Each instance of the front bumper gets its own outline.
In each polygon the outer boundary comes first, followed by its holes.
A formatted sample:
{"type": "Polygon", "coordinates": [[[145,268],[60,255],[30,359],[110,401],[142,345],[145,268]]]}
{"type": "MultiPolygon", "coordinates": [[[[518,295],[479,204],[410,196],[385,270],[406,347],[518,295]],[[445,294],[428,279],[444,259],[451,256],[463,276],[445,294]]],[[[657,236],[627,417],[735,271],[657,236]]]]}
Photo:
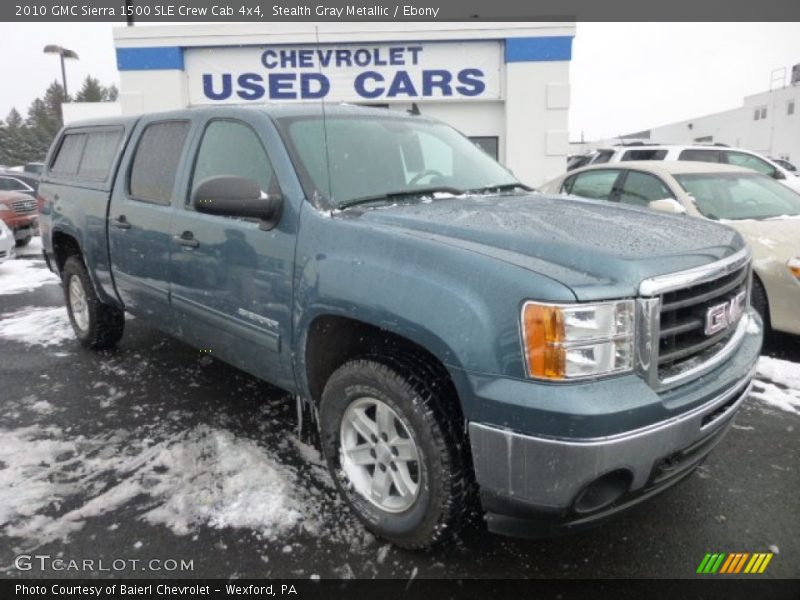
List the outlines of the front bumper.
{"type": "MultiPolygon", "coordinates": [[[[737,411],[748,395],[761,345],[761,335],[753,333],[747,336],[730,360],[713,372],[700,377],[686,388],[705,387],[705,400],[700,404],[661,420],[625,431],[595,436],[571,437],[524,433],[486,423],[470,422],[469,429],[474,468],[490,530],[507,535],[520,536],[546,535],[591,525],[632,506],[680,481],[693,471],[727,432],[737,411]]],[[[681,392],[680,387],[668,392],[669,402],[674,403],[681,392]]]]}

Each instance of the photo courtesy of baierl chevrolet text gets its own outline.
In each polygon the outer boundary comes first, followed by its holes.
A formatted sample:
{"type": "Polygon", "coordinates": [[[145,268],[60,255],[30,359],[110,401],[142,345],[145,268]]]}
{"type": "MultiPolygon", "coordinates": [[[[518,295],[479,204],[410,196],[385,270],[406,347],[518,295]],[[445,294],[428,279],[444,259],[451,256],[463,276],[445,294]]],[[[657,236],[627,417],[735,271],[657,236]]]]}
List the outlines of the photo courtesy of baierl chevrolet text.
{"type": "Polygon", "coordinates": [[[701,0],[658,3],[629,0],[408,0],[394,3],[377,0],[12,0],[0,4],[0,519],[0,600],[220,600],[257,599],[516,600],[797,600],[800,596],[800,3],[774,0],[753,4],[701,0]]]}

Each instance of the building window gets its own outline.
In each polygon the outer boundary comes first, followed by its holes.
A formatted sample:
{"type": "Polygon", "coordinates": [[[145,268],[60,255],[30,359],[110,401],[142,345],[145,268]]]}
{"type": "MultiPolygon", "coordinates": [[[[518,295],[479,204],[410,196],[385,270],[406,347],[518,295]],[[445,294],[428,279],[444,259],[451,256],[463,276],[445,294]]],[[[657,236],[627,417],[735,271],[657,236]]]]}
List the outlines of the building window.
{"type": "Polygon", "coordinates": [[[767,118],[767,108],[765,107],[761,107],[761,112],[760,117],[762,120],[767,118]]]}
{"type": "Polygon", "coordinates": [[[712,143],[713,141],[713,136],[711,135],[706,135],[708,136],[703,136],[695,138],[694,141],[698,143],[712,143]]]}
{"type": "Polygon", "coordinates": [[[490,156],[496,160],[499,158],[499,139],[495,136],[475,136],[468,138],[474,143],[483,150],[490,156]]]}
{"type": "Polygon", "coordinates": [[[795,110],[795,102],[794,100],[790,100],[787,104],[787,115],[793,115],[795,110]]]}

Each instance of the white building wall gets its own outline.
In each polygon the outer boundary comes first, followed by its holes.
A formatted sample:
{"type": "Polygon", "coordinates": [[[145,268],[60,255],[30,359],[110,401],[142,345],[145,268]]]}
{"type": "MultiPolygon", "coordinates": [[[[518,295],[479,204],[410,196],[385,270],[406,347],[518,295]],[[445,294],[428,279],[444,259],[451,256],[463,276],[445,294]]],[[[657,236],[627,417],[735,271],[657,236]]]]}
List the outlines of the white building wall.
{"type": "Polygon", "coordinates": [[[746,97],[741,107],[726,111],[653,128],[650,131],[649,141],[667,143],[694,143],[705,137],[712,137],[712,143],[721,143],[771,156],[786,158],[796,163],[800,162],[800,85],[782,88],[746,97]],[[766,118],[756,120],[754,116],[756,108],[767,108],[766,118]],[[787,109],[790,101],[794,101],[794,114],[789,115],[787,109]]]}
{"type": "Polygon", "coordinates": [[[185,72],[177,70],[158,70],[136,71],[120,71],[120,89],[119,98],[122,108],[123,114],[129,115],[177,109],[188,106],[188,96],[185,72]]]}
{"type": "Polygon", "coordinates": [[[121,116],[122,112],[122,108],[120,102],[71,102],[62,104],[62,118],[65,125],[76,121],[96,118],[121,116]]]}
{"type": "Polygon", "coordinates": [[[520,180],[536,187],[564,172],[565,160],[568,149],[568,122],[569,92],[568,73],[558,62],[520,62],[506,64],[506,164],[520,180]]]}
{"type": "MultiPolygon", "coordinates": [[[[563,172],[568,146],[569,60],[548,58],[529,59],[516,57],[519,62],[500,60],[501,91],[499,99],[415,99],[422,113],[443,120],[470,136],[497,136],[499,158],[524,182],[536,186],[563,172]]],[[[370,43],[379,44],[387,41],[430,42],[496,40],[504,50],[507,39],[574,37],[574,23],[462,23],[280,23],[225,25],[153,26],[114,29],[114,38],[118,52],[133,49],[179,48],[186,57],[192,48],[214,49],[227,47],[370,43]]],[[[141,68],[120,70],[120,105],[124,115],[182,108],[190,105],[189,75],[184,64],[164,70],[155,70],[145,63],[141,68]]],[[[403,109],[410,106],[410,101],[390,101],[392,109],[403,109]]]]}

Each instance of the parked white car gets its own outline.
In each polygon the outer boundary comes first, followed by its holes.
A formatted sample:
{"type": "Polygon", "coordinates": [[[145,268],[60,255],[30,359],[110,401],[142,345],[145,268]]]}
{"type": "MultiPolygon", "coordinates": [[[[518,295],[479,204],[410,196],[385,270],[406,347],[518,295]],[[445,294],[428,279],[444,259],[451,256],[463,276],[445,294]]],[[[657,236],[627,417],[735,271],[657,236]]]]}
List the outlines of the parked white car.
{"type": "Polygon", "coordinates": [[[571,171],[542,186],[541,191],[552,194],[564,194],[703,218],[725,223],[740,232],[752,249],[754,254],[753,269],[752,305],[761,315],[765,324],[779,331],[800,335],[800,195],[770,178],[742,167],[695,162],[644,161],[638,162],[593,165],[571,171]]]}
{"type": "Polygon", "coordinates": [[[800,192],[800,177],[780,164],[759,154],[746,150],[719,145],[687,145],[631,143],[607,148],[600,148],[589,154],[573,157],[567,168],[571,170],[582,166],[631,161],[693,161],[734,165],[751,169],[775,179],[795,191],[800,192]]]}
{"type": "Polygon", "coordinates": [[[15,257],[15,241],[14,234],[2,220],[0,220],[0,264],[15,257]]]}

